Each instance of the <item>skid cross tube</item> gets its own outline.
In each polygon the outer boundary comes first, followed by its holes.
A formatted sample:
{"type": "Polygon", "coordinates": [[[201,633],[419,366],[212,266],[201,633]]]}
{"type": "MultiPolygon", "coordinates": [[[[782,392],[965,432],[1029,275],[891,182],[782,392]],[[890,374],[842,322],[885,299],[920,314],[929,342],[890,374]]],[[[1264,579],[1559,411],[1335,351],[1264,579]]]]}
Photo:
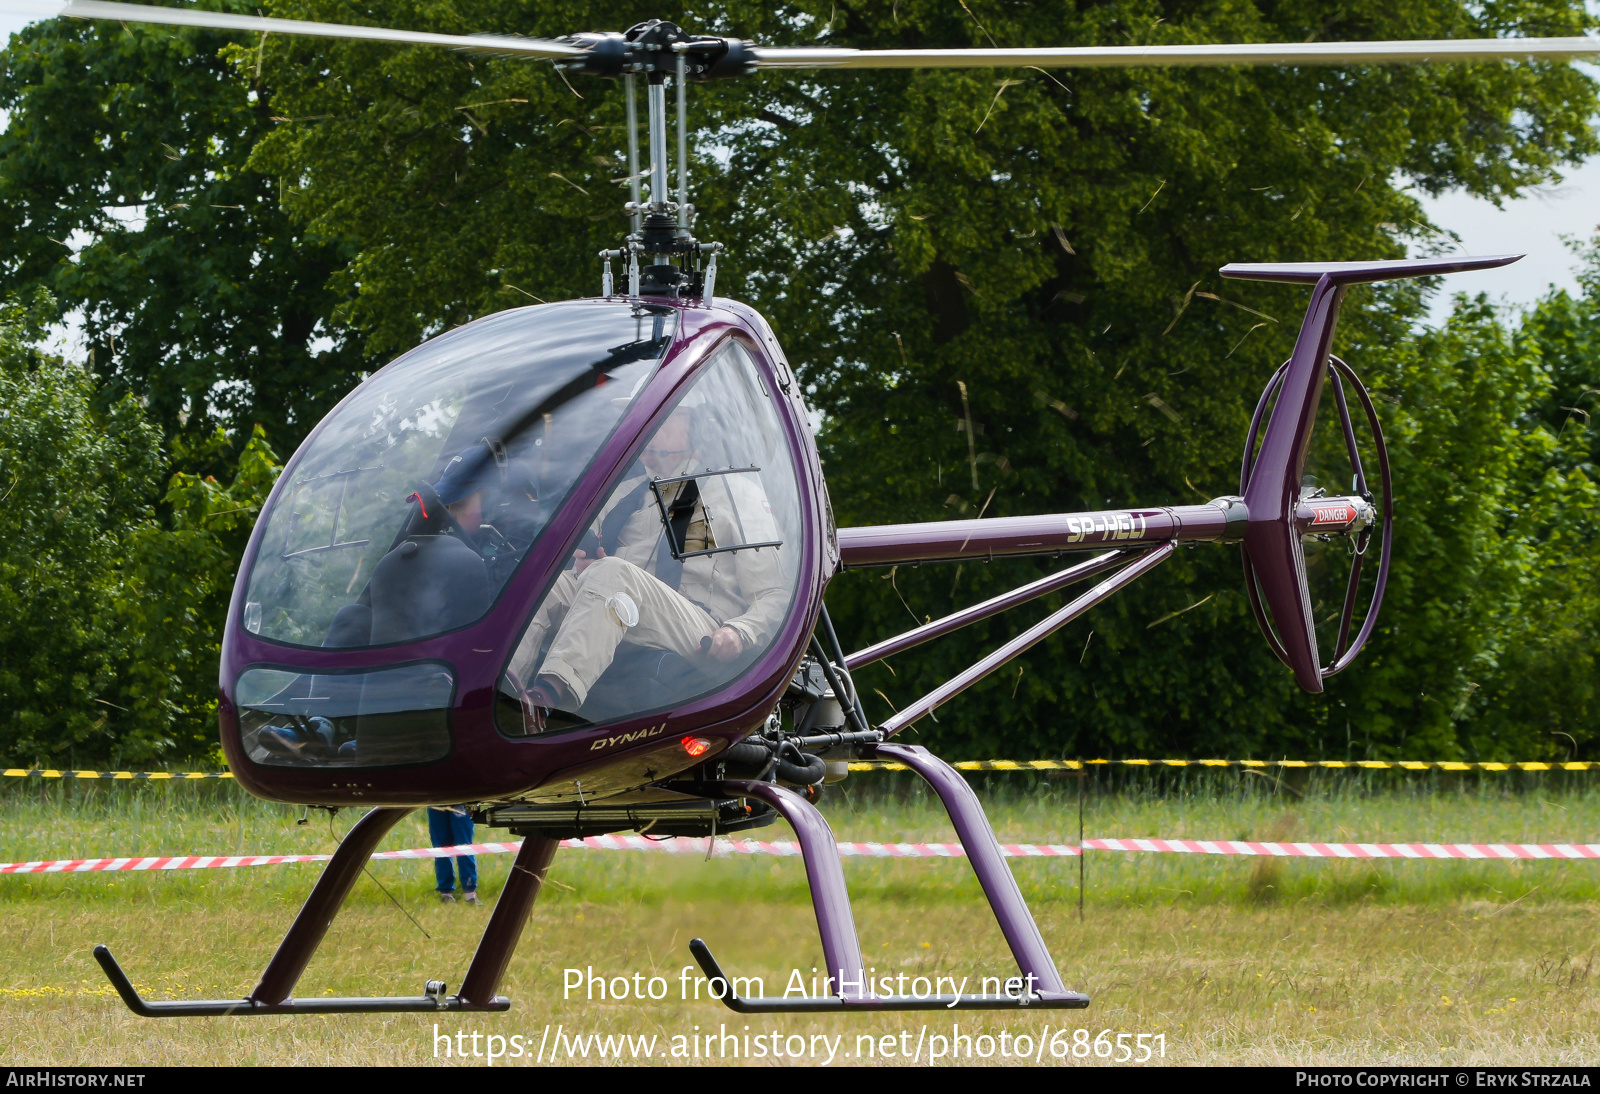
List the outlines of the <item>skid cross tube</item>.
{"type": "Polygon", "coordinates": [[[510,1003],[497,995],[497,990],[561,841],[529,834],[524,840],[467,972],[458,996],[464,1006],[476,1006],[488,1009],[502,1009],[510,1003]]]}
{"type": "Polygon", "coordinates": [[[385,1013],[509,1010],[510,1001],[496,993],[559,841],[532,836],[526,839],[476,952],[459,995],[447,995],[444,982],[429,981],[423,996],[292,999],[291,992],[377,844],[411,808],[379,808],[367,812],[340,844],[251,995],[243,999],[150,1001],[141,997],[106,945],[96,945],[93,955],[128,1008],[142,1017],[184,1017],[286,1014],[385,1013]]]}
{"type": "Polygon", "coordinates": [[[819,810],[794,791],[769,783],[746,780],[727,780],[698,788],[701,795],[715,798],[754,797],[774,807],[791,826],[799,842],[821,937],[827,975],[853,988],[843,998],[860,997],[864,965],[834,833],[819,810]]]}
{"type": "Polygon", "coordinates": [[[1069,999],[1062,1006],[1087,1006],[1088,998],[1078,993],[1068,993],[1036,923],[1031,914],[978,799],[968,783],[952,767],[921,746],[881,744],[874,751],[874,758],[880,757],[903,763],[929,784],[940,797],[957,832],[958,839],[987,898],[1021,972],[1043,1001],[1069,999]]]}
{"type": "Polygon", "coordinates": [[[340,844],[249,998],[253,1004],[270,1006],[282,1004],[288,998],[378,843],[411,810],[403,808],[378,808],[370,811],[357,822],[340,844]]]}

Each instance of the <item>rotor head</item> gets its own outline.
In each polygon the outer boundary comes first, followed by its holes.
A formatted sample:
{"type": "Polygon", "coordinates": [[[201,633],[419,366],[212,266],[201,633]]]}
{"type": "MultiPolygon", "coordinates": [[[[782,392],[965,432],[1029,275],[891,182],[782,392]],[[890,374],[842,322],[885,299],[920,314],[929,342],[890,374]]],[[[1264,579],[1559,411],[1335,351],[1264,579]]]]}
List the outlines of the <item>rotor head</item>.
{"type": "Polygon", "coordinates": [[[755,71],[758,63],[753,49],[740,39],[688,34],[673,22],[651,19],[635,25],[626,32],[582,32],[560,40],[584,52],[555,60],[563,71],[613,78],[636,73],[656,82],[678,71],[679,57],[683,58],[685,76],[693,81],[739,77],[755,71]]]}

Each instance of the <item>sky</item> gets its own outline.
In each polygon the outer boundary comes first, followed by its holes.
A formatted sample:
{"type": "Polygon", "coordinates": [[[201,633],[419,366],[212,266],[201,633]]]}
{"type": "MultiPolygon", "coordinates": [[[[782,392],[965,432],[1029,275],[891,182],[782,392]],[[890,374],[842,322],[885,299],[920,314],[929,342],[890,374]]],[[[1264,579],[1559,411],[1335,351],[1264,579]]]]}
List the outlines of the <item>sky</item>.
{"type": "Polygon", "coordinates": [[[1456,292],[1483,293],[1513,305],[1527,305],[1545,294],[1551,285],[1575,291],[1577,260],[1563,236],[1585,241],[1600,231],[1600,157],[1567,172],[1562,183],[1506,203],[1500,210],[1485,200],[1457,193],[1423,201],[1432,222],[1460,237],[1459,253],[1475,255],[1526,254],[1521,261],[1499,269],[1452,276],[1446,280],[1446,289],[1432,300],[1432,320],[1436,322],[1449,310],[1451,296],[1456,292]]]}
{"type": "MultiPolygon", "coordinates": [[[[1432,222],[1460,237],[1460,253],[1477,255],[1525,253],[1523,261],[1497,270],[1458,275],[1447,280],[1446,289],[1433,298],[1430,318],[1437,323],[1449,311],[1451,295],[1456,292],[1488,293],[1492,299],[1514,306],[1526,306],[1542,296],[1552,285],[1574,290],[1577,261],[1562,237],[1588,239],[1600,228],[1600,157],[1567,172],[1563,182],[1495,208],[1490,202],[1457,193],[1423,201],[1432,222]]],[[[0,0],[0,41],[56,5],[46,0],[0,0]]],[[[1320,256],[1306,255],[1308,261],[1320,256]]]]}

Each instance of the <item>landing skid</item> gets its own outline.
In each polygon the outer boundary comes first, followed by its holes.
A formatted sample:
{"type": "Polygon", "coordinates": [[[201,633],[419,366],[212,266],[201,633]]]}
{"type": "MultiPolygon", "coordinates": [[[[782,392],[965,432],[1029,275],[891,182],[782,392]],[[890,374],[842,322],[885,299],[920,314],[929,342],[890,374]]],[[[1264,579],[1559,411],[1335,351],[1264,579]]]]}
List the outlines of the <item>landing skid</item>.
{"type": "MultiPolygon", "coordinates": [[[[975,794],[955,770],[921,747],[880,744],[869,755],[901,762],[926,780],[942,800],[1021,971],[1001,993],[918,996],[870,994],[836,840],[824,816],[800,794],[772,783],[736,779],[695,785],[693,793],[715,800],[752,798],[770,805],[791,824],[801,847],[829,974],[841,989],[836,995],[799,998],[738,996],[704,940],[691,940],[691,951],[711,982],[722,982],[722,1003],[739,1013],[961,1010],[1078,1009],[1089,1006],[1088,995],[1067,991],[975,794]]],[[[288,1014],[478,1012],[506,1011],[511,1002],[496,993],[559,842],[545,835],[527,835],[459,991],[450,996],[443,981],[429,981],[420,997],[294,998],[291,993],[376,845],[410,809],[377,807],[363,817],[340,844],[254,990],[241,1000],[150,1001],[143,998],[105,945],[96,946],[93,954],[129,1010],[146,1018],[288,1014]]]]}
{"type": "Polygon", "coordinates": [[[111,983],[130,1010],[143,1017],[191,1017],[290,1014],[387,1013],[452,1011],[506,1011],[511,1006],[508,999],[497,997],[483,1005],[472,1004],[458,996],[446,996],[443,981],[429,981],[422,997],[376,997],[287,999],[277,1004],[265,1004],[252,999],[148,1001],[141,997],[106,946],[97,944],[93,953],[111,983]]]}
{"type": "MultiPolygon", "coordinates": [[[[961,994],[957,995],[882,995],[801,997],[740,997],[732,990],[733,981],[722,969],[703,940],[696,938],[689,942],[691,952],[711,984],[721,983],[721,999],[727,1007],[739,1013],[831,1013],[864,1011],[1070,1009],[1085,1009],[1091,1001],[1087,995],[1073,992],[1049,993],[1019,991],[1014,995],[961,994]]],[[[1019,984],[1023,978],[1019,977],[1012,983],[1019,984]]]]}
{"type": "Polygon", "coordinates": [[[444,982],[429,980],[421,997],[292,998],[293,989],[377,844],[410,809],[377,807],[364,816],[340,844],[254,990],[246,998],[233,1000],[147,1001],[140,995],[106,946],[95,946],[94,956],[129,1009],[145,1018],[293,1014],[507,1011],[512,1004],[497,991],[559,842],[532,835],[524,841],[458,994],[448,996],[444,982]]]}

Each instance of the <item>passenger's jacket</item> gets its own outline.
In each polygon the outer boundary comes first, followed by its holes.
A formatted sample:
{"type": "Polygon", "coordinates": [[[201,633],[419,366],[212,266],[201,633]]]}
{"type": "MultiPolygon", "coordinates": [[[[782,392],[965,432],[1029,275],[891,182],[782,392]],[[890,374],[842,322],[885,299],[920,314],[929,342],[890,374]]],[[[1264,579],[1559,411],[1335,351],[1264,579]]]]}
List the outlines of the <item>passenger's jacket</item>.
{"type": "MultiPolygon", "coordinates": [[[[738,631],[749,649],[766,643],[786,614],[792,591],[779,553],[796,551],[800,545],[783,541],[782,546],[720,552],[684,560],[677,591],[706,610],[717,621],[738,631]]],[[[723,546],[783,540],[771,506],[759,481],[759,472],[703,476],[695,480],[700,493],[685,534],[684,554],[723,546]]],[[[637,506],[621,527],[612,553],[660,578],[676,577],[677,566],[668,550],[661,511],[644,475],[621,483],[591,526],[598,538],[615,506],[627,503],[637,506]]],[[[668,507],[687,484],[664,486],[662,495],[668,507]]],[[[674,474],[687,474],[700,469],[687,467],[674,474]]]]}

